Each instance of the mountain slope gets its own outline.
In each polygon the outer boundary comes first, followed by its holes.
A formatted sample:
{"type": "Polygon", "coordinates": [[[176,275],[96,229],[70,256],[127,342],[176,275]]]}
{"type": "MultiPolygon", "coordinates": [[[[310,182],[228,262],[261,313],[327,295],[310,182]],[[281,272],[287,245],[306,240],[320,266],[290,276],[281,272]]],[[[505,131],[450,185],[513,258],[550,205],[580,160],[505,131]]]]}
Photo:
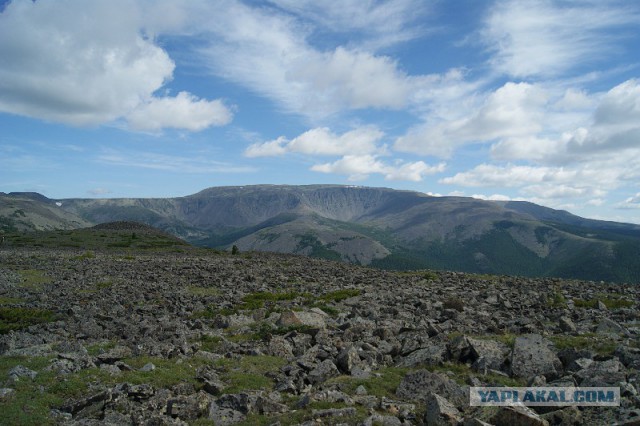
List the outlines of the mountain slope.
{"type": "Polygon", "coordinates": [[[21,231],[35,231],[61,229],[73,229],[88,226],[92,223],[80,217],[61,208],[55,201],[36,193],[15,193],[0,193],[0,231],[4,232],[21,231]]]}
{"type": "Polygon", "coordinates": [[[127,220],[142,222],[154,226],[197,245],[226,248],[236,245],[242,250],[260,250],[304,254],[394,269],[437,268],[483,273],[567,277],[595,280],[640,282],[640,226],[584,219],[565,212],[521,202],[493,202],[461,197],[431,197],[421,193],[388,189],[329,185],[291,186],[259,185],[251,186],[210,188],[186,197],[159,199],[71,199],[55,201],[69,216],[93,223],[127,220]]]}

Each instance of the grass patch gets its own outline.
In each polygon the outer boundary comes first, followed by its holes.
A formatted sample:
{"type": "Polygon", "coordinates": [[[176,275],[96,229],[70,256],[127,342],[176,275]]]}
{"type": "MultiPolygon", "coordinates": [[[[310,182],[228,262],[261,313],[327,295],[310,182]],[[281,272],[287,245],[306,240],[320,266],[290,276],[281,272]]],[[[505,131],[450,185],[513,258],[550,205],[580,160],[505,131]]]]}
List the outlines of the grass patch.
{"type": "Polygon", "coordinates": [[[357,296],[361,294],[361,290],[357,289],[343,289],[324,294],[318,297],[319,300],[325,302],[337,302],[353,297],[357,296]]]}
{"type": "Polygon", "coordinates": [[[12,307],[0,307],[0,334],[6,334],[13,330],[19,330],[27,328],[33,325],[54,321],[56,320],[56,316],[54,312],[47,310],[34,308],[12,307]]]}
{"type": "Polygon", "coordinates": [[[589,308],[594,309],[597,305],[598,301],[600,301],[609,309],[627,308],[633,306],[634,302],[626,299],[609,297],[602,297],[600,298],[595,298],[587,300],[579,299],[574,299],[574,303],[576,307],[585,308],[589,308]]]}
{"type": "Polygon", "coordinates": [[[96,356],[112,349],[117,345],[115,341],[103,341],[86,346],[87,353],[92,356],[96,356]]]}
{"type": "Polygon", "coordinates": [[[558,308],[562,307],[566,307],[566,300],[564,296],[560,291],[556,289],[551,295],[547,297],[547,302],[550,307],[558,308]]]}
{"type": "Polygon", "coordinates": [[[75,257],[76,260],[92,259],[95,258],[95,253],[92,251],[85,251],[84,253],[75,257]]]}
{"type": "Polygon", "coordinates": [[[239,359],[225,358],[217,360],[214,364],[222,371],[221,378],[229,385],[225,390],[226,393],[236,393],[249,390],[269,390],[273,389],[274,381],[265,374],[277,371],[286,364],[286,360],[278,357],[262,355],[263,356],[246,356],[239,359]]]}
{"type": "Polygon", "coordinates": [[[51,282],[51,278],[46,275],[44,271],[33,269],[29,269],[25,270],[18,270],[17,273],[21,276],[22,280],[21,287],[35,289],[41,289],[44,284],[51,282]]]}
{"type": "Polygon", "coordinates": [[[25,302],[25,300],[20,298],[9,297],[5,297],[3,296],[1,297],[0,298],[0,306],[4,305],[8,305],[17,304],[25,302]]]}
{"type": "Polygon", "coordinates": [[[357,379],[350,376],[341,376],[331,379],[326,383],[338,383],[343,392],[354,396],[357,387],[361,385],[365,387],[369,395],[373,395],[379,397],[395,398],[395,393],[397,388],[402,380],[412,369],[397,367],[385,367],[375,371],[372,377],[368,379],[357,379]]]}
{"type": "Polygon", "coordinates": [[[577,336],[554,335],[549,337],[549,338],[559,350],[573,348],[578,350],[585,349],[590,349],[601,355],[612,355],[619,344],[614,340],[610,338],[593,333],[583,335],[577,336]]]}
{"type": "Polygon", "coordinates": [[[522,379],[512,378],[494,373],[483,374],[473,371],[468,365],[459,363],[446,363],[442,365],[433,365],[428,367],[429,371],[445,373],[448,377],[449,376],[460,385],[468,384],[471,377],[479,377],[483,381],[490,384],[504,386],[517,387],[526,385],[526,380],[522,379]],[[453,373],[453,376],[452,376],[447,373],[453,373]]]}

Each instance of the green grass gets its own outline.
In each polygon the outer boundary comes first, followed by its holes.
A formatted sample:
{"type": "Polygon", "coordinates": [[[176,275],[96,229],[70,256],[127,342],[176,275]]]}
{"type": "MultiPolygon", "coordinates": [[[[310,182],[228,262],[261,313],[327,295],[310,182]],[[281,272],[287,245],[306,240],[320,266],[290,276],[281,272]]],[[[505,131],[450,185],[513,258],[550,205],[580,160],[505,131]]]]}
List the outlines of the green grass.
{"type": "Polygon", "coordinates": [[[357,296],[361,294],[361,290],[357,289],[341,289],[343,290],[338,290],[327,293],[319,296],[317,299],[321,301],[328,302],[337,302],[353,297],[357,296]]]}
{"type": "Polygon", "coordinates": [[[4,305],[8,305],[17,304],[25,302],[25,300],[20,298],[9,297],[1,296],[0,299],[0,306],[4,305]]]}
{"type": "Polygon", "coordinates": [[[432,365],[428,367],[429,370],[435,372],[441,372],[451,376],[447,373],[453,373],[452,377],[458,384],[463,385],[468,384],[471,377],[477,377],[484,382],[497,385],[516,387],[526,385],[526,380],[513,378],[493,373],[483,374],[474,371],[466,364],[448,362],[443,365],[432,365]]]}
{"type": "Polygon", "coordinates": [[[572,348],[579,349],[588,349],[593,350],[600,355],[612,355],[619,344],[614,340],[605,336],[600,335],[593,333],[577,336],[556,335],[549,337],[558,350],[572,348]]]}
{"type": "Polygon", "coordinates": [[[574,299],[575,306],[581,308],[595,308],[599,300],[609,309],[628,308],[634,305],[634,301],[608,296],[610,297],[598,297],[591,299],[587,300],[579,299],[574,299]]]}
{"type": "Polygon", "coordinates": [[[25,270],[18,270],[17,273],[21,276],[22,280],[21,286],[25,288],[38,289],[42,289],[43,285],[51,282],[51,278],[46,275],[43,271],[35,269],[27,269],[25,270]]]}
{"type": "Polygon", "coordinates": [[[561,307],[566,307],[566,300],[563,294],[557,289],[552,292],[551,295],[547,297],[547,302],[550,307],[560,308],[561,307]]]}
{"type": "Polygon", "coordinates": [[[239,359],[225,358],[220,359],[214,362],[214,365],[222,371],[221,379],[229,385],[225,390],[226,393],[236,393],[249,390],[272,390],[274,384],[273,380],[267,377],[266,373],[277,371],[286,364],[286,360],[278,357],[262,355],[263,356],[246,356],[239,359]]]}
{"type": "Polygon", "coordinates": [[[11,331],[19,330],[27,328],[33,325],[55,321],[57,317],[54,312],[48,310],[35,308],[13,307],[8,307],[0,306],[0,334],[5,334],[11,331]]]}
{"type": "Polygon", "coordinates": [[[373,372],[372,377],[368,379],[358,379],[351,376],[341,376],[328,380],[327,384],[338,383],[342,391],[353,396],[357,387],[361,385],[365,387],[369,395],[373,395],[379,397],[395,398],[395,393],[397,388],[402,380],[411,369],[398,367],[385,367],[373,372]]]}

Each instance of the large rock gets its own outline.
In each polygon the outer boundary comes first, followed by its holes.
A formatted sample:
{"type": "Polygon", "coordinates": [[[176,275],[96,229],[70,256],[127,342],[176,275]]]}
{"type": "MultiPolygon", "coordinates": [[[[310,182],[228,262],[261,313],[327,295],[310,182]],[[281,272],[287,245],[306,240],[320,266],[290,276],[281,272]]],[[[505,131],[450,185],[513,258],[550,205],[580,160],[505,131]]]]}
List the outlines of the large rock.
{"type": "Polygon", "coordinates": [[[573,375],[579,380],[579,385],[583,387],[616,386],[626,380],[625,369],[616,357],[606,361],[594,361],[590,363],[573,375]]]}
{"type": "Polygon", "coordinates": [[[336,364],[340,371],[346,374],[350,374],[354,367],[358,366],[361,362],[358,350],[355,346],[349,345],[348,347],[343,349],[338,355],[336,359],[336,364]]]}
{"type": "Polygon", "coordinates": [[[496,426],[549,426],[549,422],[541,418],[537,413],[525,406],[518,406],[512,407],[500,407],[499,411],[491,418],[490,422],[496,426]]]}
{"type": "Polygon", "coordinates": [[[325,320],[326,316],[316,312],[290,311],[284,311],[281,315],[276,324],[281,327],[304,326],[319,328],[325,328],[326,324],[325,320]]]}
{"type": "Polygon", "coordinates": [[[412,368],[418,366],[438,365],[442,364],[446,355],[446,346],[443,344],[435,344],[420,348],[404,357],[397,363],[398,367],[412,368]]]}
{"type": "Polygon", "coordinates": [[[511,359],[511,371],[513,376],[529,379],[538,375],[543,375],[549,380],[555,379],[560,375],[562,368],[562,364],[555,352],[551,348],[553,344],[540,335],[536,334],[530,334],[517,337],[515,341],[511,359]]]}
{"type": "Polygon", "coordinates": [[[323,361],[308,373],[307,378],[308,382],[313,385],[319,384],[324,382],[330,378],[340,375],[339,371],[335,364],[331,360],[327,359],[323,361]]]}
{"type": "Polygon", "coordinates": [[[462,417],[457,408],[446,399],[437,394],[433,393],[428,396],[426,403],[427,404],[424,420],[428,426],[456,426],[462,421],[462,417]]]}
{"type": "Polygon", "coordinates": [[[396,395],[401,398],[408,400],[426,402],[430,395],[435,393],[444,397],[459,407],[469,403],[467,392],[461,388],[458,384],[443,374],[431,372],[427,370],[420,370],[406,374],[396,391],[396,395]]]}

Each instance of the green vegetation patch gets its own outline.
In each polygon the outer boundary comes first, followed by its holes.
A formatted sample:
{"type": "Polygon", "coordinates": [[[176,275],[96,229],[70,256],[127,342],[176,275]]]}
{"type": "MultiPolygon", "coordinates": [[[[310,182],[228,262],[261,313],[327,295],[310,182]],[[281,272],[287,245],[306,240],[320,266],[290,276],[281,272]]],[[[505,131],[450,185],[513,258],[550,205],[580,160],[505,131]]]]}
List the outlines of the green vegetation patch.
{"type": "Polygon", "coordinates": [[[26,270],[18,270],[17,273],[21,276],[22,280],[21,286],[27,288],[37,289],[41,289],[44,284],[51,282],[51,278],[46,275],[44,271],[33,269],[28,269],[26,270]]]}
{"type": "Polygon", "coordinates": [[[361,290],[357,289],[343,289],[327,293],[318,297],[319,301],[330,302],[337,302],[353,297],[357,296],[361,294],[361,290]]]}
{"type": "Polygon", "coordinates": [[[549,338],[559,350],[564,349],[572,348],[580,350],[583,349],[590,349],[601,355],[612,355],[619,344],[614,339],[593,333],[583,335],[577,336],[558,335],[550,336],[549,338]]]}
{"type": "Polygon", "coordinates": [[[494,385],[515,387],[524,386],[527,384],[525,379],[512,378],[494,373],[483,374],[473,371],[468,365],[460,363],[451,363],[449,362],[442,365],[433,365],[426,367],[431,371],[445,373],[462,386],[468,383],[471,377],[479,377],[484,382],[494,385]]]}
{"type": "Polygon", "coordinates": [[[269,390],[273,389],[274,382],[271,378],[267,377],[267,373],[276,372],[286,364],[286,360],[278,357],[262,355],[263,356],[246,356],[238,359],[230,358],[223,358],[215,361],[214,365],[222,371],[221,378],[229,385],[225,390],[226,393],[236,393],[249,390],[269,390]]]}
{"type": "Polygon", "coordinates": [[[58,318],[55,313],[49,310],[34,308],[0,306],[0,334],[5,334],[13,330],[21,330],[33,325],[54,321],[58,318]]]}
{"type": "Polygon", "coordinates": [[[8,305],[19,304],[25,302],[25,300],[20,298],[10,297],[0,296],[0,306],[4,305],[8,305]]]}
{"type": "Polygon", "coordinates": [[[338,383],[342,391],[353,396],[357,387],[361,385],[365,387],[369,395],[373,395],[379,397],[395,398],[395,393],[397,388],[402,380],[412,369],[397,367],[384,367],[374,372],[371,378],[367,379],[358,379],[351,376],[341,376],[328,380],[327,384],[338,383]]]}
{"type": "Polygon", "coordinates": [[[609,309],[628,308],[634,305],[633,301],[621,298],[608,296],[610,297],[598,297],[591,299],[587,300],[579,299],[574,299],[575,306],[582,308],[596,308],[598,301],[600,301],[609,309]]]}

